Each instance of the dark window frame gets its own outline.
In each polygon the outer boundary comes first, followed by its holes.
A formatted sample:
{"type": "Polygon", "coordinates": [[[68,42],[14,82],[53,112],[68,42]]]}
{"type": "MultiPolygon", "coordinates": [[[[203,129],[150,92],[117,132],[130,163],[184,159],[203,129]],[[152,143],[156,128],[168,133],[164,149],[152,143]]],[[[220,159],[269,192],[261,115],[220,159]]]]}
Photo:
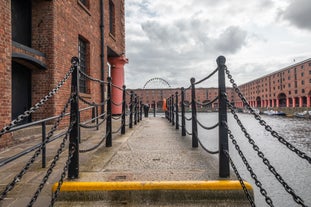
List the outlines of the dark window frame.
{"type": "MultiPolygon", "coordinates": [[[[78,42],[78,55],[80,62],[80,70],[86,74],[88,75],[89,73],[89,63],[88,59],[89,55],[89,42],[84,38],[80,36],[79,35],[78,42]]],[[[87,79],[85,76],[81,75],[79,81],[79,92],[84,93],[90,93],[90,92],[87,79]]]]}
{"type": "Polygon", "coordinates": [[[109,0],[109,31],[112,36],[115,36],[116,29],[115,20],[115,5],[113,1],[111,0],[109,0]]]}

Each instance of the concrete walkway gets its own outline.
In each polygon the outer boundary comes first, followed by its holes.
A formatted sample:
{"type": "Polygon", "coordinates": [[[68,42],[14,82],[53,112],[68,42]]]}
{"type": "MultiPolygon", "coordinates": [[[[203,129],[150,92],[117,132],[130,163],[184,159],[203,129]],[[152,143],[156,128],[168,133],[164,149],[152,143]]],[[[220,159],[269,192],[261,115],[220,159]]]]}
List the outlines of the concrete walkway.
{"type": "MultiPolygon", "coordinates": [[[[190,136],[182,137],[181,132],[170,125],[166,119],[159,117],[145,118],[132,129],[127,129],[126,135],[113,136],[113,146],[109,148],[101,147],[94,152],[80,154],[80,170],[79,179],[75,180],[75,188],[72,181],[65,182],[59,198],[55,206],[250,206],[240,187],[235,181],[222,181],[219,185],[213,181],[219,181],[218,172],[218,157],[210,155],[200,148],[192,149],[190,136]],[[184,183],[199,184],[200,191],[184,183]],[[88,185],[84,190],[80,183],[76,187],[77,182],[88,185]]],[[[23,184],[16,190],[12,191],[4,201],[0,202],[0,206],[26,206],[33,193],[29,193],[29,188],[33,189],[41,182],[42,176],[45,172],[37,166],[27,177],[23,184]]],[[[41,194],[35,206],[47,206],[50,201],[52,184],[58,181],[62,165],[54,170],[57,175],[53,175],[41,194]]],[[[100,136],[98,134],[83,132],[90,137],[81,143],[80,149],[87,148],[98,142],[100,136]]],[[[0,168],[1,187],[8,183],[9,178],[13,171],[5,172],[0,168]]],[[[235,180],[231,173],[231,179],[235,180]]],[[[64,162],[64,158],[59,162],[64,162]]]]}

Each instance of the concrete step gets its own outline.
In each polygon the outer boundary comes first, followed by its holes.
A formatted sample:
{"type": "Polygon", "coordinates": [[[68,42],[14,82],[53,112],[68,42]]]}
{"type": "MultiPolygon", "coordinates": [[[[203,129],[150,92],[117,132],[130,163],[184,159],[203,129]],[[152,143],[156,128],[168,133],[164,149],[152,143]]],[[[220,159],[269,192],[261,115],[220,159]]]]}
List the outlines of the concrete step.
{"type": "MultiPolygon", "coordinates": [[[[66,206],[248,206],[250,205],[246,199],[243,191],[239,182],[235,180],[218,180],[216,181],[135,181],[113,182],[64,182],[61,188],[60,194],[55,205],[59,207],[66,206]]],[[[252,195],[253,193],[251,185],[246,182],[246,186],[252,195]]],[[[56,189],[58,184],[56,183],[53,187],[53,193],[56,189]]]]}

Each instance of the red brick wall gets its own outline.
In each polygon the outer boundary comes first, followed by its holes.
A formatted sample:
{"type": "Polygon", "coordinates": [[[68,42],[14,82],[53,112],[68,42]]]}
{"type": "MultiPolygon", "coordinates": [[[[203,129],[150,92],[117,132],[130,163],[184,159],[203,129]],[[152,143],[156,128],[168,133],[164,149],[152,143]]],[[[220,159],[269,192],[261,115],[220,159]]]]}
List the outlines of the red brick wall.
{"type": "MultiPolygon", "coordinates": [[[[279,94],[285,94],[287,99],[298,99],[302,97],[310,99],[311,91],[311,60],[309,59],[292,65],[280,70],[257,79],[249,82],[240,86],[242,92],[248,101],[255,102],[257,97],[266,102],[263,106],[261,103],[261,107],[266,107],[269,105],[266,103],[270,103],[274,102],[274,107],[276,102],[279,98],[279,94]]],[[[239,96],[234,96],[236,97],[235,102],[240,104],[239,96]]],[[[290,103],[289,107],[294,107],[290,103]]],[[[296,101],[296,106],[300,106],[299,105],[296,101]]]]}
{"type": "MultiPolygon", "coordinates": [[[[79,36],[87,40],[89,53],[88,58],[88,71],[91,76],[98,79],[101,79],[100,44],[100,1],[91,1],[87,8],[77,0],[63,1],[51,1],[33,0],[33,48],[45,53],[47,57],[47,71],[35,71],[33,79],[33,89],[34,93],[33,102],[34,104],[58,83],[69,69],[71,64],[70,61],[72,56],[78,56],[78,40],[79,36]],[[40,81],[43,79],[48,81],[40,81]]],[[[124,10],[123,1],[114,1],[116,12],[116,32],[114,37],[109,32],[109,1],[105,0],[104,6],[105,10],[105,49],[104,53],[105,57],[105,62],[107,62],[107,45],[118,54],[120,54],[125,51],[124,10]]],[[[67,100],[70,92],[70,79],[62,88],[52,101],[45,107],[36,114],[38,118],[59,114],[67,100]]],[[[83,97],[90,102],[101,102],[100,91],[100,86],[98,83],[89,81],[88,85],[90,89],[90,94],[83,94],[83,97]]],[[[105,79],[107,76],[107,66],[105,63],[105,79]]],[[[86,106],[81,104],[81,108],[86,106]]]]}
{"type": "MultiPolygon", "coordinates": [[[[50,91],[55,85],[53,81],[54,64],[53,41],[53,1],[32,0],[32,48],[33,48],[45,54],[46,56],[45,62],[46,60],[47,70],[41,70],[37,69],[32,71],[32,104],[36,103],[50,91]]],[[[55,115],[55,111],[53,107],[53,102],[51,99],[32,116],[33,120],[39,119],[55,115]]]]}
{"type": "MultiPolygon", "coordinates": [[[[0,130],[7,124],[11,121],[11,49],[12,51],[11,42],[11,6],[10,1],[1,1],[0,6],[1,13],[0,18],[0,130]]],[[[9,144],[10,140],[8,136],[0,137],[0,147],[9,144]]]]}
{"type": "MultiPolygon", "coordinates": [[[[32,72],[32,105],[36,103],[51,91],[65,75],[70,68],[71,64],[70,60],[74,56],[78,56],[78,41],[79,35],[88,41],[88,72],[90,76],[99,79],[101,78],[101,45],[100,22],[100,1],[89,0],[89,5],[85,6],[81,4],[79,0],[70,0],[66,1],[56,0],[52,1],[40,0],[32,0],[32,48],[40,52],[46,54],[44,58],[40,57],[39,60],[45,63],[47,67],[46,71],[31,66],[32,72]]],[[[0,128],[11,121],[11,58],[12,54],[11,23],[11,1],[0,1],[0,7],[1,11],[0,20],[0,94],[0,128]]],[[[113,0],[115,7],[115,36],[109,35],[109,0],[104,0],[104,12],[105,16],[104,21],[104,42],[105,78],[107,78],[107,47],[111,48],[116,54],[121,54],[125,52],[124,0],[113,0]]],[[[55,96],[36,112],[32,116],[33,120],[59,115],[70,94],[70,89],[71,77],[55,96]]],[[[90,102],[95,102],[99,103],[101,101],[100,84],[89,81],[90,93],[81,95],[90,102]]],[[[82,117],[90,117],[91,110],[82,113],[82,117]]],[[[24,52],[14,47],[15,52],[23,53],[24,52]]],[[[0,144],[6,142],[1,137],[0,144]]],[[[79,108],[86,107],[82,103],[79,108]]]]}

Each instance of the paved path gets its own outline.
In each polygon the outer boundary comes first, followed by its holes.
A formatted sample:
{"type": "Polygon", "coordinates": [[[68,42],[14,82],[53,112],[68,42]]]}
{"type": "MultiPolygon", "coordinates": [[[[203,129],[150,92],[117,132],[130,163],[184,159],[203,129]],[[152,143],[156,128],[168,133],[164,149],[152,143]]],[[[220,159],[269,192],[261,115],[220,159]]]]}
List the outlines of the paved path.
{"type": "MultiPolygon", "coordinates": [[[[182,137],[180,131],[169,125],[166,119],[159,117],[155,118],[152,117],[144,119],[135,126],[134,129],[127,129],[126,135],[115,135],[113,138],[113,146],[109,148],[101,147],[94,151],[80,155],[80,176],[76,181],[82,182],[123,181],[199,181],[218,180],[218,160],[216,156],[210,155],[200,148],[193,149],[191,146],[191,140],[190,136],[182,137]]],[[[46,170],[40,168],[40,163],[37,163],[13,191],[9,193],[7,198],[0,203],[0,207],[9,206],[26,206],[42,178],[46,170]]],[[[59,163],[41,194],[35,206],[47,206],[50,201],[52,184],[58,181],[63,165],[59,163]]],[[[122,200],[113,204],[106,201],[69,202],[59,201],[56,206],[140,206],[124,200],[122,200]]],[[[8,183],[20,168],[22,163],[26,161],[24,157],[17,162],[10,164],[4,168],[0,168],[1,190],[8,183]]],[[[89,131],[83,133],[85,137],[80,145],[80,149],[84,149],[94,145],[99,141],[104,130],[100,130],[96,132],[89,131]]],[[[250,204],[245,204],[245,200],[241,200],[229,202],[218,202],[210,200],[210,205],[199,203],[191,205],[188,203],[180,203],[176,206],[247,206],[250,204]]],[[[151,202],[147,204],[150,206],[170,206],[173,204],[156,204],[151,202]]],[[[50,158],[54,155],[55,149],[48,153],[50,158]]],[[[64,163],[66,156],[60,160],[60,163],[64,163]]],[[[146,202],[140,205],[146,207],[146,202]]],[[[58,143],[52,144],[56,147],[58,143]]],[[[2,152],[0,156],[5,156],[2,152]]]]}

